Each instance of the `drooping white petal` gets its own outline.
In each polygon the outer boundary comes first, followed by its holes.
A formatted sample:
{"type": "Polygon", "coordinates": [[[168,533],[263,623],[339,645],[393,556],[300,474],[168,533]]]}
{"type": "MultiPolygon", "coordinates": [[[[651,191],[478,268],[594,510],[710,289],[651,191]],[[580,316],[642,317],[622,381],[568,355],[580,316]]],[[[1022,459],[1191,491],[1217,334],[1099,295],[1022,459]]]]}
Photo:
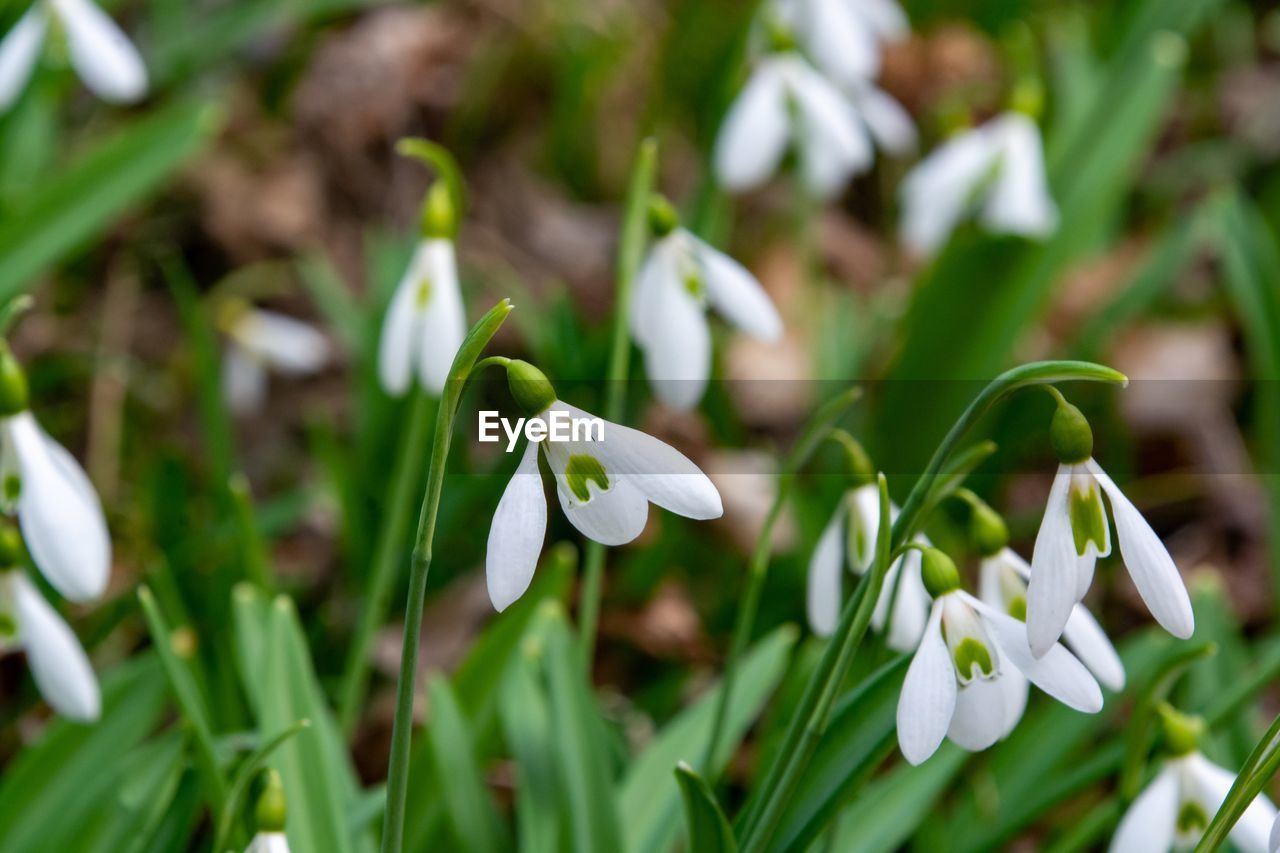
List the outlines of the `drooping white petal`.
{"type": "Polygon", "coordinates": [[[1102,684],[1117,692],[1123,689],[1125,682],[1125,672],[1118,653],[1095,618],[1083,605],[1077,604],[1073,609],[1063,632],[1062,640],[1076,656],[1096,677],[1102,684]]]}
{"type": "Polygon", "coordinates": [[[604,545],[617,546],[631,542],[641,533],[647,520],[648,504],[644,496],[626,476],[614,476],[612,471],[610,487],[602,491],[591,481],[587,486],[591,499],[582,502],[569,492],[568,487],[558,479],[557,492],[563,511],[573,525],[585,536],[604,545]]]}
{"type": "Polygon", "coordinates": [[[917,147],[917,134],[911,117],[900,103],[886,92],[869,84],[855,89],[854,98],[860,116],[867,126],[877,145],[886,152],[899,156],[911,153],[917,147]]]}
{"type": "Polygon", "coordinates": [[[21,474],[21,492],[18,509],[20,527],[35,564],[55,588],[68,600],[83,601],[98,597],[106,587],[110,570],[110,540],[100,504],[83,494],[83,484],[65,474],[61,465],[49,451],[45,438],[30,412],[25,411],[7,421],[8,438],[13,444],[21,474]]]}
{"type": "Polygon", "coordinates": [[[841,590],[841,555],[844,532],[845,506],[842,500],[820,537],[809,563],[807,590],[807,614],[811,629],[818,636],[826,637],[833,633],[839,620],[842,599],[841,590]]]}
{"type": "Polygon", "coordinates": [[[225,347],[221,368],[221,385],[223,399],[231,410],[237,414],[244,415],[253,413],[260,410],[266,398],[268,377],[265,368],[259,360],[242,350],[238,344],[231,342],[225,347]]]}
{"type": "Polygon", "coordinates": [[[0,111],[6,110],[17,100],[30,78],[37,64],[48,26],[48,13],[45,4],[37,0],[0,42],[0,111]]]}
{"type": "Polygon", "coordinates": [[[453,360],[466,335],[466,319],[459,286],[454,244],[448,239],[430,239],[423,242],[422,249],[424,256],[423,267],[426,273],[429,291],[425,306],[419,307],[420,325],[416,332],[421,338],[415,346],[418,363],[418,372],[424,386],[436,396],[444,390],[453,360]]]}
{"type": "Polygon", "coordinates": [[[419,294],[425,248],[421,246],[395,290],[385,315],[379,342],[378,363],[378,375],[381,386],[389,395],[401,396],[410,386],[416,354],[421,337],[419,327],[419,313],[416,306],[419,294]]]}
{"type": "Polygon", "coordinates": [[[502,495],[491,522],[486,554],[486,576],[489,595],[496,610],[503,611],[526,591],[532,579],[543,544],[547,520],[547,505],[538,468],[538,444],[528,442],[520,462],[502,495]]]}
{"type": "Polygon", "coordinates": [[[1033,552],[1027,598],[1027,631],[1032,651],[1038,656],[1043,655],[1059,638],[1077,600],[1077,576],[1081,559],[1077,553],[1069,515],[1068,498],[1072,473],[1070,466],[1062,465],[1055,476],[1033,552]]]}
{"type": "Polygon", "coordinates": [[[69,627],[25,576],[15,572],[11,580],[17,621],[32,674],[41,694],[58,713],[70,719],[85,722],[96,721],[100,715],[101,703],[98,683],[84,650],[69,627]]]}
{"type": "Polygon", "coordinates": [[[727,113],[717,139],[714,154],[715,171],[721,185],[732,192],[758,187],[773,174],[781,160],[787,144],[789,123],[785,87],[777,60],[770,58],[760,62],[727,113]]]}
{"type": "Polygon", "coordinates": [[[71,63],[87,87],[104,100],[127,103],[141,99],[147,93],[148,81],[145,65],[136,48],[110,17],[90,0],[50,0],[66,29],[71,63]]]}
{"type": "Polygon", "coordinates": [[[1042,144],[1039,129],[1029,117],[1018,113],[1009,113],[991,122],[991,130],[999,137],[1001,150],[998,174],[985,203],[982,220],[992,231],[1013,233],[1031,237],[1046,236],[1056,228],[1058,217],[1057,208],[1050,194],[1045,173],[1042,144]]]}
{"type": "Polygon", "coordinates": [[[794,98],[800,124],[797,131],[799,136],[801,176],[810,192],[821,198],[830,197],[843,188],[850,176],[869,167],[874,157],[870,138],[856,118],[851,104],[837,88],[797,57],[789,57],[787,69],[788,88],[794,98]]]}
{"type": "Polygon", "coordinates": [[[947,733],[957,700],[957,683],[949,652],[941,632],[942,600],[934,602],[922,640],[906,674],[896,713],[898,740],[903,755],[913,765],[920,765],[935,752],[947,733]]]}
{"type": "Polygon", "coordinates": [[[1189,638],[1194,631],[1194,616],[1189,597],[1180,575],[1168,551],[1142,515],[1097,463],[1090,459],[1086,465],[1110,499],[1122,559],[1140,594],[1153,616],[1168,632],[1181,639],[1189,638]]]}
{"type": "Polygon", "coordinates": [[[260,832],[255,835],[244,853],[291,853],[286,834],[282,832],[260,832]]]}
{"type": "Polygon", "coordinates": [[[1271,828],[1269,840],[1269,853],[1280,853],[1280,817],[1277,817],[1271,828]]]}
{"type": "Polygon", "coordinates": [[[887,572],[880,596],[873,611],[871,624],[876,631],[883,631],[888,625],[888,633],[885,639],[886,645],[893,650],[906,653],[913,652],[919,643],[927,621],[931,602],[922,580],[920,551],[913,549],[901,557],[887,572]],[[893,602],[893,616],[889,619],[889,605],[893,602]]]}
{"type": "Polygon", "coordinates": [[[812,55],[817,65],[841,84],[848,85],[875,77],[880,68],[880,50],[875,31],[847,0],[809,0],[802,11],[797,26],[801,40],[812,55]]]}
{"type": "Polygon", "coordinates": [[[704,273],[708,301],[726,320],[748,334],[765,341],[774,341],[782,334],[782,322],[775,307],[759,282],[747,269],[735,260],[694,236],[689,235],[704,273]]]}
{"type": "MultiPolygon", "coordinates": [[[[86,471],[69,451],[49,435],[37,422],[37,426],[50,458],[66,480],[75,488],[85,503],[98,508],[101,514],[101,500],[86,471]]],[[[102,527],[106,527],[104,520],[102,527]]]]}
{"type": "Polygon", "coordinates": [[[1005,729],[1001,734],[1001,739],[1005,738],[1016,728],[1024,713],[1028,699],[1029,687],[1028,681],[1015,666],[1005,666],[996,682],[1001,690],[1001,700],[1004,706],[1005,729]]]}
{"type": "MultiPolygon", "coordinates": [[[[1236,778],[1235,774],[1211,762],[1199,753],[1192,753],[1183,759],[1188,774],[1194,787],[1194,798],[1208,816],[1212,816],[1219,810],[1236,778]]],[[[1246,809],[1230,832],[1229,837],[1234,846],[1244,853],[1264,853],[1268,850],[1270,830],[1277,816],[1276,807],[1263,795],[1259,795],[1246,809]]]]}
{"type": "Polygon", "coordinates": [[[1177,768],[1171,764],[1165,766],[1154,779],[1133,802],[1123,817],[1110,844],[1110,853],[1168,853],[1174,843],[1178,805],[1179,785],[1177,768]]]}
{"type": "Polygon", "coordinates": [[[858,0],[853,6],[882,41],[895,41],[904,38],[910,33],[910,23],[904,9],[894,0],[858,0]]]}
{"type": "Polygon", "coordinates": [[[1028,626],[1014,618],[999,612],[965,593],[959,593],[973,606],[980,611],[1005,661],[1015,666],[1035,685],[1062,703],[1085,713],[1095,713],[1103,707],[1103,698],[1097,682],[1085,667],[1060,644],[1054,642],[1043,656],[1038,658],[1033,655],[1027,641],[1028,626]]]}
{"type": "Polygon", "coordinates": [[[975,189],[992,167],[998,154],[989,135],[981,127],[957,135],[932,152],[905,177],[900,190],[903,211],[900,228],[903,241],[917,254],[930,256],[945,243],[972,203],[975,189]]]}
{"type": "Polygon", "coordinates": [[[1006,717],[1007,704],[1002,686],[998,682],[1002,679],[1002,675],[991,679],[978,678],[961,687],[958,692],[954,711],[947,734],[948,738],[964,749],[976,752],[986,749],[1003,737],[1007,730],[1006,717]]]}
{"type": "Polygon", "coordinates": [[[229,332],[235,342],[260,361],[283,374],[297,376],[313,374],[323,369],[328,362],[330,353],[328,342],[324,335],[311,325],[275,311],[252,308],[244,311],[234,322],[229,332]]]}
{"type": "Polygon", "coordinates": [[[656,396],[667,405],[680,410],[689,410],[696,407],[705,392],[711,369],[711,339],[704,306],[679,280],[657,282],[650,294],[654,322],[648,329],[644,348],[646,372],[656,396]]]}
{"type": "Polygon", "coordinates": [[[634,284],[630,309],[628,313],[630,330],[634,341],[642,348],[648,345],[654,331],[658,329],[662,319],[657,312],[657,293],[664,283],[679,279],[679,272],[674,260],[679,248],[676,242],[679,238],[678,232],[674,232],[656,243],[646,257],[634,284]]]}

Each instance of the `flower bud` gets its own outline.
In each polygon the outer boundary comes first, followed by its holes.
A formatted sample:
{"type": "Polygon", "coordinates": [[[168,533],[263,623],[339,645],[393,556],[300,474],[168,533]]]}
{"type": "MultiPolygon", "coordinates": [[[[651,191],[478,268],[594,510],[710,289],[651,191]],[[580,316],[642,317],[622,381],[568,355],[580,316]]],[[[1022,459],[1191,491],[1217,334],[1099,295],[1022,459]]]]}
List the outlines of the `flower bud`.
{"type": "Polygon", "coordinates": [[[929,594],[935,599],[960,588],[959,574],[954,562],[946,553],[936,548],[924,547],[922,551],[922,575],[924,584],[929,594]]]}
{"type": "Polygon", "coordinates": [[[1050,426],[1050,442],[1055,455],[1061,463],[1071,465],[1085,462],[1092,456],[1093,446],[1093,437],[1090,425],[1080,409],[1061,399],[1050,426]]]}
{"type": "Polygon", "coordinates": [[[22,562],[24,553],[24,544],[20,533],[16,527],[8,523],[0,523],[0,570],[18,566],[22,562]]]}
{"type": "Polygon", "coordinates": [[[551,383],[539,369],[526,361],[513,359],[507,365],[507,376],[511,393],[523,410],[530,415],[538,415],[544,412],[558,399],[551,383]]]}
{"type": "Polygon", "coordinates": [[[1166,745],[1174,755],[1181,756],[1198,750],[1200,741],[1205,729],[1204,719],[1198,716],[1185,714],[1177,710],[1167,703],[1162,703],[1157,709],[1161,719],[1161,734],[1166,745]]]}
{"type": "Polygon", "coordinates": [[[15,415],[27,409],[29,399],[27,379],[21,366],[6,343],[0,341],[0,416],[10,416],[15,415]]]}
{"type": "Polygon", "coordinates": [[[1009,539],[1007,526],[1001,515],[986,503],[975,497],[970,503],[970,531],[974,545],[981,557],[988,557],[997,554],[1007,546],[1009,539]]]}
{"type": "Polygon", "coordinates": [[[263,773],[263,788],[257,800],[255,811],[256,828],[258,832],[284,832],[286,820],[286,799],[280,774],[273,767],[263,773]]]}
{"type": "Polygon", "coordinates": [[[874,465],[862,445],[848,433],[841,429],[830,432],[831,439],[839,443],[845,452],[851,484],[855,488],[875,482],[876,476],[874,465]]]}
{"type": "Polygon", "coordinates": [[[648,221],[650,229],[654,236],[660,238],[666,236],[679,226],[680,220],[677,210],[665,196],[655,193],[650,198],[648,210],[648,221]]]}
{"type": "Polygon", "coordinates": [[[421,215],[421,230],[423,238],[432,239],[450,239],[455,235],[457,228],[457,214],[452,196],[445,181],[436,181],[429,188],[423,203],[421,215]]]}

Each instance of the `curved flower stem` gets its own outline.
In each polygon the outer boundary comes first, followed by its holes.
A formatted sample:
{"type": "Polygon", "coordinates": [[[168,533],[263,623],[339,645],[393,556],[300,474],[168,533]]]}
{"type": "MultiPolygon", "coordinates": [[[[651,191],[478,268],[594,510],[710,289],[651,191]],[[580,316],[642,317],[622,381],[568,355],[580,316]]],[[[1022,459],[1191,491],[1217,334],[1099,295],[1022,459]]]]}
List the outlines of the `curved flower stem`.
{"type": "MultiPolygon", "coordinates": [[[[764,850],[825,727],[830,701],[842,685],[856,649],[864,635],[888,567],[888,557],[919,530],[927,508],[934,504],[932,495],[961,439],[997,402],[1025,387],[1065,381],[1094,381],[1122,385],[1128,382],[1123,374],[1101,365],[1080,361],[1047,361],[1012,368],[991,381],[968,406],[942,440],[920,478],[916,481],[891,529],[891,535],[878,538],[875,570],[866,574],[845,608],[832,641],[828,644],[792,718],[782,743],[760,789],[762,795],[742,817],[742,853],[764,850]]],[[[887,512],[887,494],[882,490],[882,514],[887,512]]]]}
{"type": "MultiPolygon", "coordinates": [[[[647,235],[649,202],[655,185],[657,162],[657,141],[648,137],[641,143],[630,177],[619,248],[614,324],[604,408],[604,420],[621,423],[630,366],[629,314],[632,288],[641,263],[647,235]]],[[[592,665],[600,601],[606,546],[591,539],[585,547],[584,572],[579,602],[579,626],[584,667],[589,671],[592,665]]]]}
{"type": "Polygon", "coordinates": [[[805,465],[836,423],[861,395],[861,388],[852,388],[840,394],[824,405],[811,420],[790,452],[779,476],[777,491],[754,547],[744,592],[737,610],[723,677],[717,698],[712,725],[701,765],[701,774],[709,785],[714,785],[717,774],[715,758],[718,751],[736,678],[737,665],[751,638],[765,580],[768,572],[773,530],[789,494],[797,472],[805,465]]]}
{"type": "Polygon", "coordinates": [[[512,309],[510,301],[504,299],[488,312],[471,330],[456,354],[438,409],[427,484],[421,507],[411,564],[397,697],[391,744],[382,847],[383,853],[398,853],[402,850],[408,778],[413,708],[425,587],[431,562],[435,526],[454,421],[462,394],[475,368],[477,359],[512,309]]]}

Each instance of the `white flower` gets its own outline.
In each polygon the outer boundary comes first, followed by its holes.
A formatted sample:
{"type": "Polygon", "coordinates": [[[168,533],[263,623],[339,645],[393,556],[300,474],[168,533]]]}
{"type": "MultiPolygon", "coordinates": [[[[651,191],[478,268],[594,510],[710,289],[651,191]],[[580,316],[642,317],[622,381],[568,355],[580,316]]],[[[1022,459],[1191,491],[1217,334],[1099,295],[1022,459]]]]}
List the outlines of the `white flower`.
{"type": "Polygon", "coordinates": [[[979,217],[984,226],[997,233],[1011,233],[1031,237],[1045,237],[1056,228],[1058,215],[1045,175],[1041,137],[1038,127],[1027,115],[1009,111],[979,127],[959,133],[926,157],[904,180],[900,191],[903,208],[902,239],[914,251],[925,256],[933,253],[945,243],[961,218],[972,208],[980,207],[979,217]]]}
{"type": "Polygon", "coordinates": [[[1271,829],[1269,843],[1269,853],[1280,853],[1280,815],[1278,815],[1271,829]]]}
{"type": "Polygon", "coordinates": [[[775,341],[783,331],[780,317],[760,284],[742,265],[678,226],[656,242],[641,270],[633,292],[630,319],[632,336],[645,355],[646,369],[657,397],[667,404],[680,409],[692,409],[703,396],[711,368],[710,332],[705,314],[708,307],[713,307],[729,322],[758,339],[775,341]]]}
{"type": "MultiPolygon", "coordinates": [[[[843,496],[832,518],[820,537],[810,561],[808,572],[807,613],[812,630],[819,636],[830,636],[835,630],[843,603],[841,578],[844,565],[860,576],[873,564],[879,525],[879,489],[875,483],[868,483],[851,490],[843,496]]],[[[912,652],[920,642],[929,610],[929,597],[921,578],[921,559],[918,551],[910,550],[891,567],[887,573],[872,616],[872,628],[881,632],[889,622],[888,647],[901,652],[912,652]],[[893,619],[889,621],[889,604],[893,601],[893,619]]],[[[890,506],[891,519],[897,516],[897,507],[890,506]]],[[[921,544],[928,544],[924,537],[916,537],[921,544]]]]}
{"type": "Polygon", "coordinates": [[[1027,697],[1023,680],[1008,676],[1019,673],[1059,701],[1077,710],[1095,714],[1104,704],[1098,684],[1083,665],[1062,646],[1056,644],[1039,660],[1030,654],[1023,623],[987,605],[955,587],[935,599],[923,637],[908,670],[897,707],[897,728],[900,747],[908,762],[918,765],[930,757],[946,737],[970,752],[984,749],[1008,735],[1020,717],[1027,697]]]}
{"type": "Polygon", "coordinates": [[[302,376],[317,373],[325,367],[330,357],[329,345],[323,334],[306,323],[276,312],[236,303],[229,306],[222,319],[222,326],[228,340],[224,353],[222,372],[223,396],[229,407],[239,413],[250,413],[259,409],[265,400],[268,368],[288,376],[302,376]]]}
{"type": "Polygon", "coordinates": [[[259,832],[255,835],[244,853],[290,853],[290,849],[285,832],[273,831],[275,832],[259,832]]]}
{"type": "Polygon", "coordinates": [[[880,66],[880,42],[902,40],[909,32],[909,22],[901,7],[893,0],[778,0],[773,9],[780,22],[786,25],[823,71],[845,86],[875,78],[880,66]]]}
{"type": "MultiPolygon", "coordinates": [[[[1076,604],[1072,610],[1062,635],[1063,642],[1103,685],[1117,692],[1123,689],[1125,682],[1125,671],[1116,650],[1095,618],[1082,604],[1076,604]]],[[[979,598],[991,607],[1020,619],[1026,618],[1027,582],[1031,575],[1030,566],[1013,550],[1006,547],[992,556],[983,559],[980,569],[979,586],[979,598]]]]}
{"type": "MultiPolygon", "coordinates": [[[[546,501],[538,468],[538,449],[541,445],[555,479],[560,505],[572,524],[588,538],[612,547],[632,541],[645,528],[649,502],[688,518],[703,520],[719,517],[723,512],[719,493],[703,472],[680,452],[643,432],[605,421],[601,441],[554,441],[528,442],[518,467],[501,498],[490,528],[486,559],[488,589],[495,608],[502,611],[521,596],[530,583],[543,542],[547,517],[546,501]]],[[[557,409],[573,419],[594,417],[557,399],[541,413],[547,417],[557,409]]]]}
{"type": "Polygon", "coordinates": [[[88,659],[74,633],[23,573],[11,570],[0,573],[0,651],[25,650],[39,692],[56,712],[69,719],[84,722],[96,721],[100,717],[101,703],[98,683],[88,659]]]}
{"type": "Polygon", "coordinates": [[[1124,564],[1152,615],[1169,633],[1186,640],[1194,631],[1194,618],[1190,600],[1173,560],[1146,520],[1091,457],[1078,464],[1061,464],[1052,486],[1033,552],[1027,603],[1028,634],[1035,654],[1040,655],[1061,635],[1075,604],[1083,598],[1092,581],[1096,559],[1111,552],[1110,532],[1101,492],[1109,499],[1124,564]]]}
{"type": "Polygon", "coordinates": [[[422,239],[396,290],[385,318],[380,342],[378,366],[380,380],[385,390],[392,395],[402,395],[408,388],[415,373],[425,388],[437,396],[443,391],[454,357],[466,334],[466,321],[459,287],[454,245],[451,240],[440,237],[422,239]]]}
{"type": "Polygon", "coordinates": [[[40,50],[52,20],[61,23],[67,37],[70,62],[87,87],[102,99],[113,102],[134,102],[145,96],[148,86],[147,71],[135,47],[113,21],[90,0],[35,0],[32,6],[0,43],[0,110],[8,109],[18,97],[33,73],[39,60],[40,50]]]}
{"type": "Polygon", "coordinates": [[[718,137],[714,155],[715,171],[722,185],[733,192],[756,188],[774,174],[790,142],[797,148],[801,180],[812,194],[826,198],[840,190],[852,175],[869,167],[873,158],[872,144],[845,95],[794,51],[764,56],[729,110],[718,137]]]}
{"type": "MultiPolygon", "coordinates": [[[[1130,806],[1111,841],[1110,850],[1114,853],[1165,853],[1172,850],[1189,850],[1198,842],[1212,817],[1218,811],[1235,779],[1235,774],[1209,761],[1195,750],[1167,760],[1155,778],[1139,795],[1130,806]]],[[[1266,797],[1260,795],[1249,806],[1229,834],[1232,844],[1243,853],[1267,853],[1268,835],[1277,810],[1266,797]]]]}
{"type": "Polygon", "coordinates": [[[86,473],[72,455],[43,431],[28,408],[15,414],[0,420],[3,448],[0,454],[0,479],[3,483],[3,505],[7,511],[16,509],[19,525],[35,565],[61,595],[72,601],[87,601],[102,595],[110,575],[111,545],[101,503],[86,473]]]}

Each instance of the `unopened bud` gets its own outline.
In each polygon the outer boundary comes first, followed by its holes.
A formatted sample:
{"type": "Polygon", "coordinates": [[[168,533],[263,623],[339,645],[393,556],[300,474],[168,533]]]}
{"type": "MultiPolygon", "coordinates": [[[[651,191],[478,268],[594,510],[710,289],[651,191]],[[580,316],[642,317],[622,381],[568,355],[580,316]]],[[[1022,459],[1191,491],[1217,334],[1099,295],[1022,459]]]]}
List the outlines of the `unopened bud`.
{"type": "Polygon", "coordinates": [[[1079,408],[1061,399],[1050,426],[1050,442],[1055,455],[1061,463],[1069,465],[1082,463],[1091,458],[1093,451],[1093,436],[1089,423],[1079,408]]]}
{"type": "Polygon", "coordinates": [[[508,382],[512,395],[524,411],[531,415],[538,415],[546,411],[557,399],[554,388],[543,372],[528,362],[513,359],[506,365],[508,382]]]}

